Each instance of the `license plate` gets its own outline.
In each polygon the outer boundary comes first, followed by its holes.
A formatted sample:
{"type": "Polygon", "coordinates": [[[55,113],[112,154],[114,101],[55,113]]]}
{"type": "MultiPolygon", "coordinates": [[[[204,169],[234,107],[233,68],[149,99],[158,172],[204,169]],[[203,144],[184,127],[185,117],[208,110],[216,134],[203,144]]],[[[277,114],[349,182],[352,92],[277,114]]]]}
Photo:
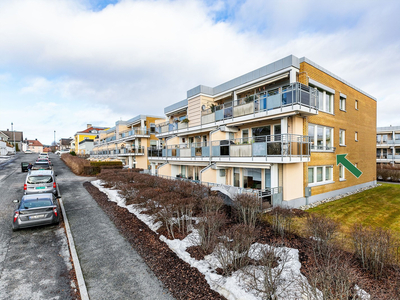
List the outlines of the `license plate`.
{"type": "Polygon", "coordinates": [[[47,187],[36,187],[36,189],[45,189],[47,187]]]}
{"type": "Polygon", "coordinates": [[[29,220],[36,219],[44,218],[45,215],[43,214],[41,215],[37,215],[31,216],[30,215],[29,220]]]}

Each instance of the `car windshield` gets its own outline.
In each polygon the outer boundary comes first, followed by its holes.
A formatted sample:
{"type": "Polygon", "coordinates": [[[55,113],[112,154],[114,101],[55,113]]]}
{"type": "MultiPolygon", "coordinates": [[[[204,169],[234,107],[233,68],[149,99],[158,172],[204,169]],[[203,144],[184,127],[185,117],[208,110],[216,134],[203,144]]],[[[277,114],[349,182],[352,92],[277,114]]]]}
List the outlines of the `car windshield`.
{"type": "Polygon", "coordinates": [[[54,180],[52,180],[52,176],[48,176],[42,175],[40,176],[29,176],[27,180],[27,183],[30,184],[46,183],[50,183],[54,180]]]}
{"type": "Polygon", "coordinates": [[[33,208],[49,206],[52,206],[53,204],[51,200],[47,198],[42,199],[38,198],[39,199],[35,199],[23,200],[21,204],[21,207],[26,209],[33,208]]]}
{"type": "Polygon", "coordinates": [[[48,162],[44,161],[39,161],[35,163],[35,165],[42,166],[48,165],[48,162]]]}

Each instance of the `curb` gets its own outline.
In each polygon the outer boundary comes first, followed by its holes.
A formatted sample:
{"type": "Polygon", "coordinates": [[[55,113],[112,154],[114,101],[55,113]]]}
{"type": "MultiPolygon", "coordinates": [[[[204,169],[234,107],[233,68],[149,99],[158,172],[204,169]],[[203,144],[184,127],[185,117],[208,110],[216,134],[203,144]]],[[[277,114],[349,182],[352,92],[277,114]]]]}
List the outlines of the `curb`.
{"type": "MultiPolygon", "coordinates": [[[[70,250],[73,261],[75,271],[81,298],[83,300],[89,300],[89,298],[86,286],[78,257],[73,239],[69,224],[63,203],[62,198],[59,198],[59,201],[62,213],[68,240],[70,250]]],[[[60,196],[59,188],[58,187],[58,183],[57,186],[58,196],[60,196]]]]}

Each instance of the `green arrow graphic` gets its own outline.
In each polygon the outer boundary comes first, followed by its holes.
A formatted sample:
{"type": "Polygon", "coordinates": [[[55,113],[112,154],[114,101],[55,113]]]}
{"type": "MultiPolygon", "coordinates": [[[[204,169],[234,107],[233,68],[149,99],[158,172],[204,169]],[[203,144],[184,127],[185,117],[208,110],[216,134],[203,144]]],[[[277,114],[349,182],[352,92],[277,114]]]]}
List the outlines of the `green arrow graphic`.
{"type": "Polygon", "coordinates": [[[347,154],[339,154],[338,153],[336,163],[337,161],[337,165],[341,164],[350,172],[356,177],[359,178],[362,174],[362,172],[356,167],[346,158],[347,154]]]}

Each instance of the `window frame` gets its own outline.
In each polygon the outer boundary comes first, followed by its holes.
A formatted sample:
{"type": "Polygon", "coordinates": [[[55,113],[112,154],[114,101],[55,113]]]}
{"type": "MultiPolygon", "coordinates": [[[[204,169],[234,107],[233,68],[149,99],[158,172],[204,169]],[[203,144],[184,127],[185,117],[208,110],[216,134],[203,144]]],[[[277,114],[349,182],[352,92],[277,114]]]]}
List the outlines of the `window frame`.
{"type": "Polygon", "coordinates": [[[334,142],[334,128],[317,124],[312,123],[308,123],[308,131],[309,133],[310,125],[314,127],[313,129],[314,133],[311,137],[311,149],[312,147],[311,151],[320,152],[333,152],[335,151],[334,142]],[[322,149],[319,149],[318,142],[318,129],[322,129],[322,149]],[[331,148],[327,150],[327,132],[329,132],[330,130],[330,138],[331,142],[329,147],[331,148]]]}
{"type": "Polygon", "coordinates": [[[308,167],[307,176],[308,186],[310,187],[317,186],[334,183],[333,178],[333,165],[320,165],[316,166],[310,166],[308,167]],[[322,178],[319,182],[318,180],[318,169],[322,169],[322,178]],[[311,182],[309,181],[310,177],[310,170],[312,170],[313,181],[311,182]],[[328,169],[330,179],[327,179],[327,171],[328,169]]]}
{"type": "Polygon", "coordinates": [[[335,115],[334,114],[334,99],[335,93],[330,93],[332,92],[327,91],[322,88],[318,86],[312,85],[314,84],[310,84],[308,85],[316,89],[320,93],[322,93],[322,98],[321,100],[319,96],[317,100],[318,104],[318,109],[319,111],[331,114],[335,115]],[[327,95],[329,98],[329,109],[326,108],[326,99],[327,95]],[[320,99],[322,102],[322,108],[320,105],[320,99]]]}
{"type": "Polygon", "coordinates": [[[344,129],[339,129],[339,146],[346,146],[346,130],[344,129]],[[342,143],[341,138],[341,133],[343,133],[343,142],[345,143],[342,143]]]}
{"type": "Polygon", "coordinates": [[[358,142],[359,141],[358,138],[358,131],[355,131],[355,141],[358,142]]]}
{"type": "Polygon", "coordinates": [[[339,103],[339,109],[342,111],[346,112],[346,97],[340,96],[339,103]]]}
{"type": "Polygon", "coordinates": [[[355,109],[358,110],[359,110],[359,104],[358,106],[359,102],[358,100],[355,100],[355,109]]]}
{"type": "Polygon", "coordinates": [[[346,180],[345,175],[345,168],[340,162],[339,167],[339,181],[344,181],[346,180]]]}

